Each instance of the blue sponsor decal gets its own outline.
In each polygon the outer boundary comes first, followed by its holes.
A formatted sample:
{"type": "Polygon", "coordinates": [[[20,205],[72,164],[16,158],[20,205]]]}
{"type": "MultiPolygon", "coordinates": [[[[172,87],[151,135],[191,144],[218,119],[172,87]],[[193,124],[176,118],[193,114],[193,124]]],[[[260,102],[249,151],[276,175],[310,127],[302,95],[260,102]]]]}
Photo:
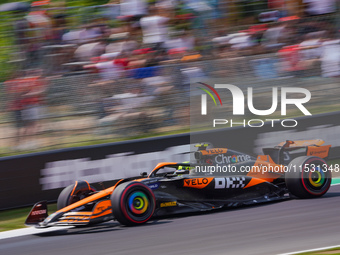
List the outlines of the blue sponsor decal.
{"type": "Polygon", "coordinates": [[[152,184],[148,184],[149,188],[153,190],[154,190],[158,188],[159,188],[159,183],[150,183],[152,184]]]}

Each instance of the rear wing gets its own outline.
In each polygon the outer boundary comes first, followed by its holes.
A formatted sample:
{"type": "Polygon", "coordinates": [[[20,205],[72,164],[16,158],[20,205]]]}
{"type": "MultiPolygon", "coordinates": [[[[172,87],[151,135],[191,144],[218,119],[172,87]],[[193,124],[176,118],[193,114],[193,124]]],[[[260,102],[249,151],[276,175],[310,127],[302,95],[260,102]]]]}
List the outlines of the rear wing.
{"type": "Polygon", "coordinates": [[[280,164],[286,164],[290,162],[294,158],[298,156],[316,156],[322,158],[326,158],[328,157],[331,145],[322,145],[326,142],[320,139],[315,139],[313,140],[299,140],[295,141],[287,140],[283,142],[272,148],[263,148],[263,153],[271,157],[275,163],[280,164]]]}

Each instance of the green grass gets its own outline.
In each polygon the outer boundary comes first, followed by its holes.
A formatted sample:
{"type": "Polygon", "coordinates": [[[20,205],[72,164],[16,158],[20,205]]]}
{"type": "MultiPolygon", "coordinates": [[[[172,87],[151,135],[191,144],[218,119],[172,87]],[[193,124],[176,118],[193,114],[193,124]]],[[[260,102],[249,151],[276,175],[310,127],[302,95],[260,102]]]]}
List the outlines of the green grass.
{"type": "MultiPolygon", "coordinates": [[[[15,229],[24,228],[25,227],[24,223],[31,209],[31,207],[26,207],[24,208],[17,209],[2,211],[0,213],[0,232],[3,231],[11,230],[15,229]]],[[[52,204],[48,205],[48,209],[49,215],[57,210],[57,205],[55,204],[52,204]]]]}
{"type": "Polygon", "coordinates": [[[336,255],[340,255],[340,247],[336,247],[338,248],[334,248],[325,250],[310,252],[297,253],[299,254],[297,255],[324,255],[329,254],[336,255]]]}
{"type": "Polygon", "coordinates": [[[14,65],[7,62],[11,59],[11,53],[13,52],[14,38],[12,31],[13,23],[12,25],[13,19],[12,17],[12,19],[5,15],[0,15],[0,82],[7,80],[9,76],[10,77],[14,70],[14,65]]]}

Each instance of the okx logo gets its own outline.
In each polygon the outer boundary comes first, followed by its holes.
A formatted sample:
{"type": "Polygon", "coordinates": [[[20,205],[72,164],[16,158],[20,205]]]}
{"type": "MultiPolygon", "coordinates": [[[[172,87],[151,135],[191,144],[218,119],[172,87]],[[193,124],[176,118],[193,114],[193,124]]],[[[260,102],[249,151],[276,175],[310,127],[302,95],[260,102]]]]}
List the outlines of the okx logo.
{"type": "MultiPolygon", "coordinates": [[[[214,87],[204,83],[200,82],[198,83],[202,85],[206,87],[206,88],[197,87],[207,93],[201,95],[201,115],[207,115],[207,94],[211,97],[216,107],[217,104],[212,92],[217,96],[221,106],[223,106],[220,95],[224,93],[230,93],[232,97],[232,103],[233,115],[245,115],[245,106],[246,104],[250,113],[259,116],[267,116],[272,114],[276,111],[279,104],[279,100],[280,98],[281,116],[287,116],[287,105],[293,105],[299,109],[304,115],[312,115],[303,104],[307,103],[311,99],[311,95],[310,91],[304,88],[292,87],[273,87],[271,95],[271,105],[269,109],[256,109],[253,102],[254,95],[252,86],[247,88],[247,105],[245,102],[245,96],[242,90],[237,86],[229,84],[215,84],[214,87]],[[215,90],[219,88],[219,93],[215,90]]],[[[263,120],[256,119],[254,120],[248,120],[248,126],[256,127],[260,127],[264,124],[263,120]],[[260,125],[251,125],[249,123],[260,122],[260,125]]],[[[224,119],[214,119],[213,127],[219,124],[226,124],[232,122],[224,119]]],[[[288,121],[296,123],[293,125],[288,125],[282,124],[285,127],[294,127],[297,125],[297,121],[292,119],[287,120],[282,120],[281,123],[283,123],[288,121]]],[[[275,121],[279,121],[279,119],[267,119],[264,121],[271,121],[273,127],[275,121]]],[[[246,120],[237,124],[245,124],[246,120]]]]}

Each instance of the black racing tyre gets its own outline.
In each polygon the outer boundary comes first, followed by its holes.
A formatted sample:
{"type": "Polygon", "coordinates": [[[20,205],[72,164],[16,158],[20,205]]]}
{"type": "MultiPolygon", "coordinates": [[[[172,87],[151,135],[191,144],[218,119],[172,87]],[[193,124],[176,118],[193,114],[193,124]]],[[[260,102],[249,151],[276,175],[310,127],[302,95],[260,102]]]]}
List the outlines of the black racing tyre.
{"type": "Polygon", "coordinates": [[[111,195],[112,210],[115,218],[123,225],[130,226],[142,224],[146,222],[151,218],[154,213],[156,204],[155,197],[153,193],[149,187],[142,183],[138,182],[128,182],[117,186],[111,195]]]}
{"type": "Polygon", "coordinates": [[[288,165],[287,170],[285,174],[285,181],[289,192],[293,195],[299,198],[312,198],[319,197],[323,195],[327,192],[330,187],[331,183],[331,173],[325,160],[321,158],[313,156],[303,156],[295,159],[288,165]]]}
{"type": "Polygon", "coordinates": [[[78,181],[74,184],[70,185],[63,189],[58,198],[57,203],[57,210],[59,210],[82,199],[86,197],[91,193],[96,191],[97,190],[86,181],[78,181]]]}

